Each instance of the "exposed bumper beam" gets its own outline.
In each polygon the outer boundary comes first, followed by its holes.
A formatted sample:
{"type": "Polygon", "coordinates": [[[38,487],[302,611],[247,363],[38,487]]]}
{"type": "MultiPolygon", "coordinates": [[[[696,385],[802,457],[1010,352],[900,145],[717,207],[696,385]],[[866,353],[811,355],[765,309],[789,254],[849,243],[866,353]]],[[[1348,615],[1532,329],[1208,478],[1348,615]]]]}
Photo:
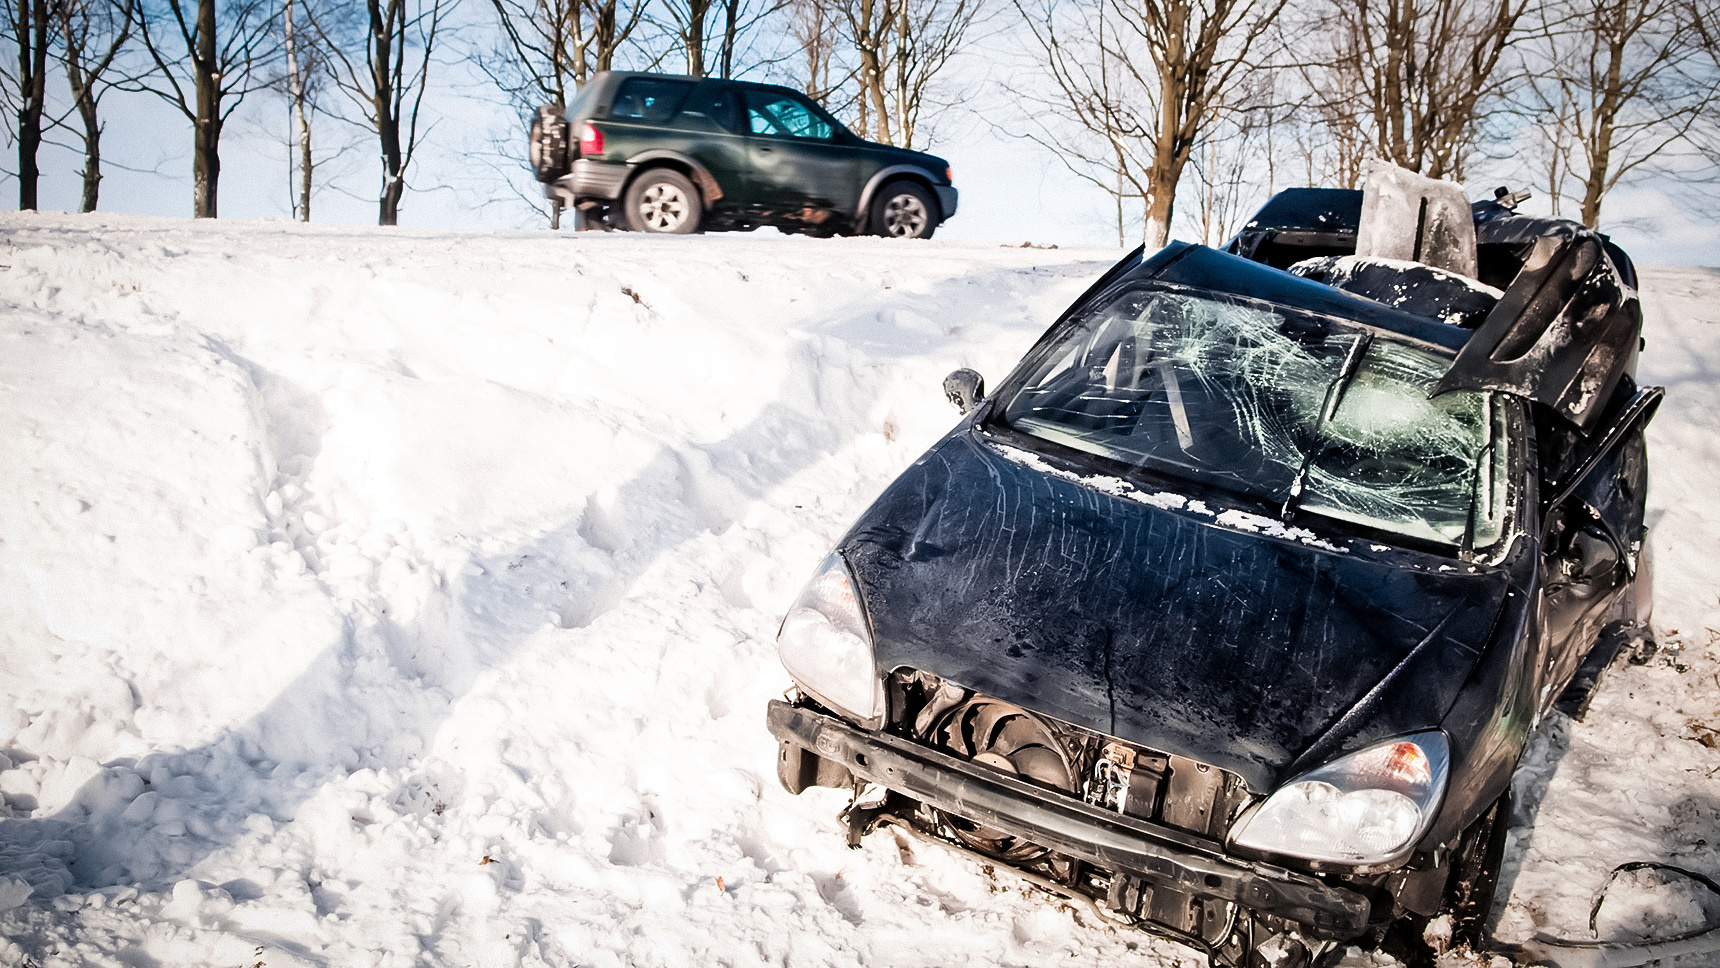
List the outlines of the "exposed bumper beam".
{"type": "Polygon", "coordinates": [[[1303,923],[1317,936],[1346,941],[1366,930],[1370,907],[1364,896],[1285,869],[1229,857],[1212,844],[1190,835],[1096,807],[887,734],[863,731],[831,716],[773,700],[768,711],[768,727],[777,738],[841,765],[852,774],[972,821],[1103,867],[1136,875],[1151,884],[1229,901],[1303,923]]]}

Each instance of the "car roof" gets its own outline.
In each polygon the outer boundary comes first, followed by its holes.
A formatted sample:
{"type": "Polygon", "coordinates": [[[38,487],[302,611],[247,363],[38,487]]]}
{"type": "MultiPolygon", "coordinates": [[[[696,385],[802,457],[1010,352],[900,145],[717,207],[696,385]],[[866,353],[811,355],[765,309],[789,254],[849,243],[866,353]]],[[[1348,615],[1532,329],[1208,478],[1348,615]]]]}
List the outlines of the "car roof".
{"type": "Polygon", "coordinates": [[[1431,320],[1263,264],[1204,246],[1174,241],[1122,278],[1152,278],[1158,281],[1261,300],[1349,320],[1373,328],[1389,331],[1443,351],[1442,355],[1453,355],[1468,342],[1472,331],[1431,320]]]}

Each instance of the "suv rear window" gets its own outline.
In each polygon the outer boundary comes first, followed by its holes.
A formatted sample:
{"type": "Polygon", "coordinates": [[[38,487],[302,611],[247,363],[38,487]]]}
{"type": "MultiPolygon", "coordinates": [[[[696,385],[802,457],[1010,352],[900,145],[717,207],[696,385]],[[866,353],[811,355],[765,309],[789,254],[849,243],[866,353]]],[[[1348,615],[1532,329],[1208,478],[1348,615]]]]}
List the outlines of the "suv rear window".
{"type": "Polygon", "coordinates": [[[684,111],[704,115],[731,132],[739,132],[737,93],[733,88],[721,84],[705,82],[685,104],[684,111]]]}
{"type": "Polygon", "coordinates": [[[652,123],[663,123],[673,117],[693,86],[693,82],[642,77],[635,77],[624,80],[613,97],[608,117],[614,119],[637,119],[652,123]]]}

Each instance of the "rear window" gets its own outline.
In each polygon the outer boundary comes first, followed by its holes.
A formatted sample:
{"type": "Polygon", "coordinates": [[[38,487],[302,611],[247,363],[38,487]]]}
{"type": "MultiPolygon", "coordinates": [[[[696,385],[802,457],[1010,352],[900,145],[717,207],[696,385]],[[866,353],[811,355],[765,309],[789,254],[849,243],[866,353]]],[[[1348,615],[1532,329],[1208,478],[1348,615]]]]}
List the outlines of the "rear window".
{"type": "Polygon", "coordinates": [[[736,90],[726,85],[707,82],[698,89],[686,103],[683,109],[686,113],[699,114],[709,118],[728,130],[738,132],[740,125],[736,90]]]}
{"type": "Polygon", "coordinates": [[[681,104],[693,86],[693,82],[643,77],[633,77],[622,82],[612,100],[609,115],[610,119],[637,119],[652,123],[664,123],[676,114],[681,104]]]}

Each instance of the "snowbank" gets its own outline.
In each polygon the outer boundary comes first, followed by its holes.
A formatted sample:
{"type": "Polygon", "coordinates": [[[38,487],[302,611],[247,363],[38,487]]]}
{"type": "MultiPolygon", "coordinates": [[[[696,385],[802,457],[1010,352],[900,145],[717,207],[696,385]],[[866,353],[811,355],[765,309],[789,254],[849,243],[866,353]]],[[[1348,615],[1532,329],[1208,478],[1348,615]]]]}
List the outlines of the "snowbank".
{"type": "MultiPolygon", "coordinates": [[[[1096,964],[1198,965],[1193,952],[1110,927],[945,852],[877,836],[859,853],[841,846],[836,791],[782,794],[761,709],[786,683],[771,641],[788,599],[859,509],[957,417],[941,397],[941,377],[961,365],[997,379],[1114,254],[878,240],[398,232],[10,213],[0,221],[0,840],[0,963],[167,965],[1035,965],[1075,956],[1096,964]]],[[[1720,726],[1714,564],[1720,333],[1710,321],[1720,275],[1686,270],[1650,273],[1647,375],[1672,387],[1653,432],[1660,623],[1685,651],[1611,678],[1587,724],[1550,723],[1525,783],[1505,931],[1579,934],[1593,892],[1620,860],[1665,859],[1712,872],[1720,858],[1720,801],[1708,776],[1720,758],[1687,723],[1720,726]]],[[[1616,936],[1692,923],[1701,900],[1685,886],[1617,885],[1602,920],[1616,936]]]]}

